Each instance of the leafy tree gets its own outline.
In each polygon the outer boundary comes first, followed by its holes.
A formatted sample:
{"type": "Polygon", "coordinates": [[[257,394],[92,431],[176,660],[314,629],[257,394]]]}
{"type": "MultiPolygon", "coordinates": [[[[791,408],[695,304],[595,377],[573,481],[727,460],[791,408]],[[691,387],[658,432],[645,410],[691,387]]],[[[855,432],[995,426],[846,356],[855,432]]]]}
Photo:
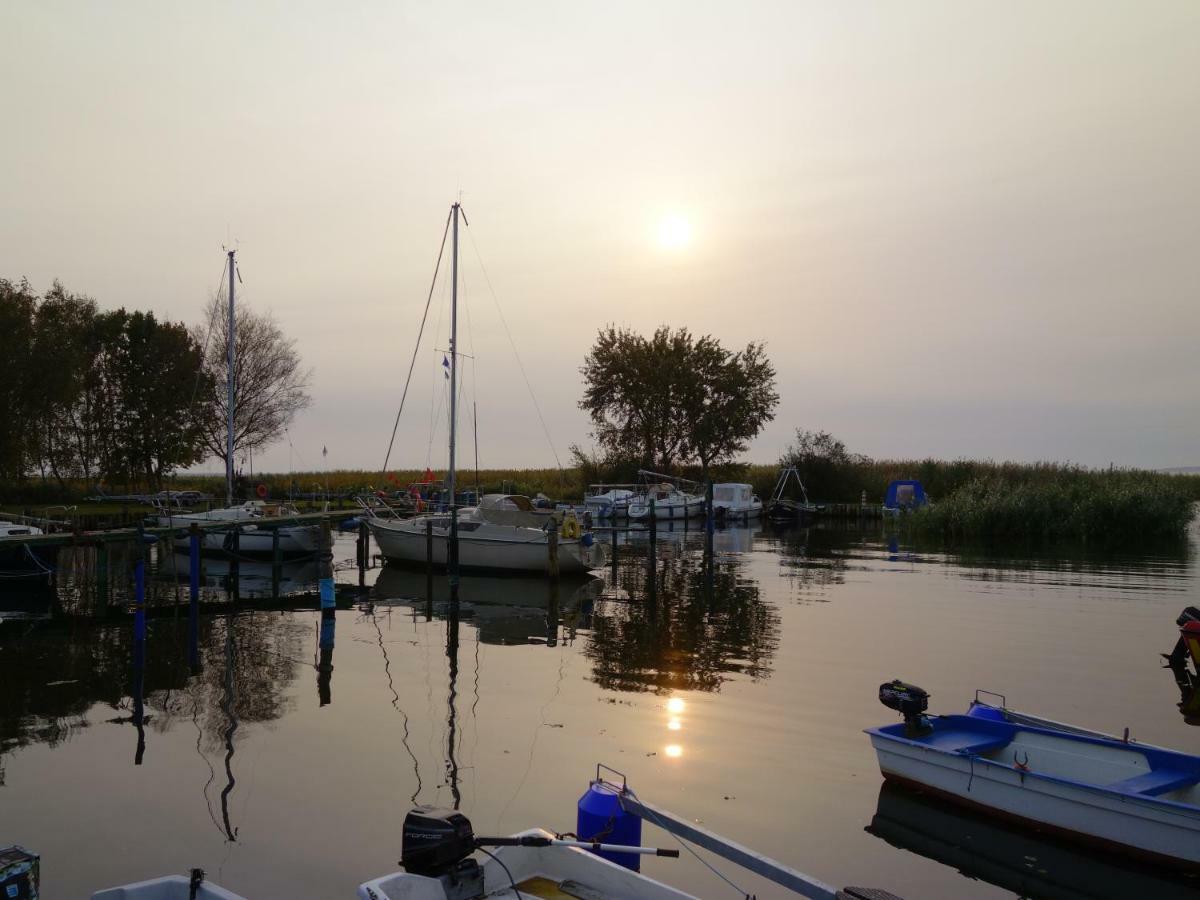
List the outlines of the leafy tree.
{"type": "Polygon", "coordinates": [[[202,370],[202,350],[182,324],[159,323],[152,313],[136,312],[128,315],[123,332],[124,341],[117,368],[128,468],[156,488],[161,486],[164,475],[176,468],[189,466],[202,460],[206,454],[203,426],[208,417],[207,404],[211,395],[208,377],[202,370]]]}
{"type": "Polygon", "coordinates": [[[36,296],[26,280],[16,284],[0,278],[0,332],[4,337],[4,348],[0,355],[0,478],[9,481],[22,478],[30,467],[31,444],[29,432],[35,416],[30,395],[32,368],[31,348],[34,318],[36,310],[36,296]]]}
{"type": "MultiPolygon", "coordinates": [[[[297,413],[312,403],[307,391],[312,371],[303,369],[293,340],[287,339],[269,314],[259,314],[241,305],[236,312],[234,431],[234,455],[260,449],[278,440],[297,413]]],[[[203,366],[207,381],[206,414],[202,427],[204,445],[207,451],[224,462],[227,458],[227,391],[226,386],[228,327],[227,307],[221,297],[214,297],[207,307],[206,316],[209,327],[193,332],[200,345],[206,347],[203,366]]]]}
{"type": "Polygon", "coordinates": [[[853,470],[872,463],[868,457],[848,451],[845,443],[828,432],[797,429],[795,442],[788,447],[780,461],[781,466],[795,466],[811,497],[827,500],[843,500],[852,499],[859,482],[853,470]]]}
{"type": "Polygon", "coordinates": [[[752,343],[739,353],[726,350],[711,335],[695,339],[686,328],[660,327],[650,339],[611,325],[601,331],[581,370],[587,387],[579,406],[591,415],[596,440],[611,458],[640,457],[642,464],[668,470],[678,462],[697,461],[706,479],[711,465],[727,461],[746,449],[747,442],[771,419],[778,397],[774,390],[775,372],[760,344],[752,343]]]}

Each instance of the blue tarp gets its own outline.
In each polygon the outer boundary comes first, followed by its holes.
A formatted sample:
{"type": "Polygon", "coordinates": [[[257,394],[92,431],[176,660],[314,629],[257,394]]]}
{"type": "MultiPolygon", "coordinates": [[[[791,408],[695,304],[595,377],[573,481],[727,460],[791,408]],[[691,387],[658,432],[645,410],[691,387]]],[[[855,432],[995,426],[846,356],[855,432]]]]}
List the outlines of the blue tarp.
{"type": "Polygon", "coordinates": [[[888,509],[912,509],[925,505],[928,501],[923,487],[920,481],[912,480],[898,480],[890,482],[885,496],[884,507],[888,509]]]}

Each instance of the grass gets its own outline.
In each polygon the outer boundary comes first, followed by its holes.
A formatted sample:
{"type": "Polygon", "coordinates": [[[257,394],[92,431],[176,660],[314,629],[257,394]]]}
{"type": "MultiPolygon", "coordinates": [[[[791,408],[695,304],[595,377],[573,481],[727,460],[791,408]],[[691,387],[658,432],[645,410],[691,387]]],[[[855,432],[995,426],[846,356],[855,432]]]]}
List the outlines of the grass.
{"type": "MultiPolygon", "coordinates": [[[[969,460],[944,461],[930,460],[856,460],[839,464],[816,461],[800,472],[813,501],[857,503],[865,493],[868,503],[881,503],[887,484],[894,479],[919,478],[936,503],[912,519],[914,529],[955,542],[971,539],[1080,540],[1093,543],[1153,539],[1182,535],[1200,498],[1200,476],[1167,474],[1135,469],[1090,470],[1079,466],[1050,463],[1024,464],[969,460]]],[[[633,471],[606,471],[591,466],[566,468],[491,469],[478,472],[482,492],[541,493],[560,500],[580,501],[589,482],[635,480],[633,471]]],[[[361,470],[256,475],[250,483],[267,485],[270,497],[285,497],[292,493],[326,493],[341,498],[374,489],[398,490],[422,478],[421,470],[396,470],[389,479],[361,470]]],[[[30,481],[22,485],[0,485],[0,499],[13,512],[66,503],[79,505],[79,513],[117,512],[111,504],[82,502],[95,489],[82,482],[59,485],[30,481]]],[[[747,482],[765,499],[770,494],[779,472],[776,465],[741,464],[714,468],[713,480],[747,482]]],[[[225,488],[222,476],[179,476],[170,480],[170,490],[202,490],[220,498],[225,488]]],[[[474,470],[459,472],[461,486],[473,488],[477,479],[474,470]]],[[[684,469],[681,474],[698,479],[699,471],[684,469]]]]}

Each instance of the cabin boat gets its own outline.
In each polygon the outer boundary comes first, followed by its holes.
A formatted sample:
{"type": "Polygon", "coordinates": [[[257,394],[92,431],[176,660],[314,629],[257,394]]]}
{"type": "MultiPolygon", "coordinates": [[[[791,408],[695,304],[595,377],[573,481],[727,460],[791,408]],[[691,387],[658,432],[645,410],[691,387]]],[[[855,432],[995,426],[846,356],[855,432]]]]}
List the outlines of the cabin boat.
{"type": "Polygon", "coordinates": [[[668,483],[649,486],[644,493],[628,500],[628,516],[631,520],[640,521],[649,519],[652,500],[656,520],[686,519],[704,516],[705,499],[702,495],[683,491],[668,483]]]}
{"type": "Polygon", "coordinates": [[[763,510],[763,503],[753,492],[753,485],[737,483],[719,483],[713,485],[713,514],[718,520],[733,521],[748,520],[760,516],[763,510]]]}
{"type": "Polygon", "coordinates": [[[897,516],[903,513],[912,511],[928,504],[929,500],[921,482],[916,480],[895,480],[890,482],[886,490],[883,507],[885,515],[897,516]]]}
{"type": "Polygon", "coordinates": [[[880,701],[904,714],[905,722],[867,730],[885,778],[1006,819],[1159,864],[1200,870],[1200,757],[1169,750],[1014,711],[976,699],[966,715],[925,716],[928,694],[916,686],[893,681],[880,687],[880,701]]]}

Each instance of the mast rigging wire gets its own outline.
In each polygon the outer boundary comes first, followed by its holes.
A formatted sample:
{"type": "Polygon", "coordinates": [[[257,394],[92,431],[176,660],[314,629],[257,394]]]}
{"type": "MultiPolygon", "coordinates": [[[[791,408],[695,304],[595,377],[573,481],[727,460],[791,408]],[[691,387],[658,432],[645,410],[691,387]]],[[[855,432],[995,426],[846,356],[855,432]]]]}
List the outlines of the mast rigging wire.
{"type": "Polygon", "coordinates": [[[428,313],[440,268],[453,210],[447,218],[431,284],[417,339],[415,345],[399,408],[396,416],[383,467],[381,473],[381,479],[385,478],[399,423],[418,353],[428,313]]]}

